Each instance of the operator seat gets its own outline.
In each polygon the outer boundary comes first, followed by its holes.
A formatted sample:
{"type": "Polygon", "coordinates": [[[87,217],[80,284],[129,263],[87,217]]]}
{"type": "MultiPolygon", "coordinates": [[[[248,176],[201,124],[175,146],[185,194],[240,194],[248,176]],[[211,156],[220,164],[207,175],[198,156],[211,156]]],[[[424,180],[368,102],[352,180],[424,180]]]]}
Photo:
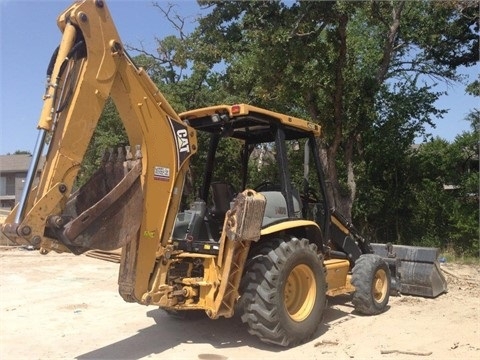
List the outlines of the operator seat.
{"type": "MultiPolygon", "coordinates": [[[[259,192],[266,198],[266,205],[263,222],[262,223],[262,229],[277,222],[289,219],[287,212],[287,203],[285,198],[283,194],[279,191],[263,191],[259,192]]],[[[301,218],[301,206],[299,192],[295,189],[293,189],[293,208],[294,212],[293,217],[296,218],[301,218]]]]}
{"type": "Polygon", "coordinates": [[[210,186],[211,190],[211,195],[213,206],[210,211],[210,215],[215,219],[221,221],[222,223],[226,213],[230,208],[230,204],[233,199],[235,192],[234,187],[230,183],[222,181],[218,181],[216,182],[212,182],[210,186]]]}

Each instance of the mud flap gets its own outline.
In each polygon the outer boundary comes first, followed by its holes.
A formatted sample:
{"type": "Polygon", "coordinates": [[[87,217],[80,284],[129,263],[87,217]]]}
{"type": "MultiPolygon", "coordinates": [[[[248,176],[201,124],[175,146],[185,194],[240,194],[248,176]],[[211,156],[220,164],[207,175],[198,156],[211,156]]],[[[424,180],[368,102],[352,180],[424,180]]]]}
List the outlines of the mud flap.
{"type": "Polygon", "coordinates": [[[447,291],[447,283],[445,278],[442,273],[438,260],[439,250],[435,248],[409,246],[386,244],[378,244],[372,243],[371,245],[375,254],[381,256],[388,263],[392,277],[392,291],[407,295],[419,296],[433,298],[447,291]]]}
{"type": "Polygon", "coordinates": [[[141,159],[135,160],[123,161],[120,149],[118,158],[114,156],[104,163],[84,186],[71,196],[67,203],[65,215],[55,216],[49,219],[50,228],[58,239],[74,253],[79,254],[92,249],[109,251],[120,248],[136,238],[141,224],[143,199],[140,180],[141,170],[141,159]]]}

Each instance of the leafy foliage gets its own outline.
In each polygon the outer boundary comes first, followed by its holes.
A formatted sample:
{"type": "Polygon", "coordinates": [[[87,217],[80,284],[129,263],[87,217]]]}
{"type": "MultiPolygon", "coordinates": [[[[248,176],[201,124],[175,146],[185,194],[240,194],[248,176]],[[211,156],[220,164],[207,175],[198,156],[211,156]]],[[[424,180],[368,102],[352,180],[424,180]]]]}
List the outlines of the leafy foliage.
{"type": "Polygon", "coordinates": [[[413,2],[344,2],[282,2],[270,1],[244,2],[200,1],[209,11],[199,22],[197,30],[192,36],[200,46],[206,49],[214,43],[218,51],[211,58],[215,63],[222,61],[225,67],[225,85],[229,93],[235,94],[238,100],[303,117],[321,123],[324,131],[324,168],[331,182],[330,193],[332,202],[348,217],[357,194],[358,169],[363,159],[363,150],[368,144],[364,139],[375,140],[371,129],[388,124],[397,139],[409,133],[405,141],[413,141],[414,136],[425,132],[425,124],[432,124],[432,118],[441,116],[442,112],[433,106],[439,95],[425,82],[429,79],[444,80],[457,80],[455,69],[460,65],[471,65],[478,48],[478,29],[476,23],[475,6],[450,3],[439,6],[429,1],[413,2]]]}
{"type": "Polygon", "coordinates": [[[105,152],[110,151],[116,151],[117,147],[128,145],[128,139],[123,126],[113,102],[109,99],[106,104],[98,123],[86,152],[81,169],[77,177],[77,186],[80,186],[86,182],[99,166],[105,152]]]}
{"type": "MultiPolygon", "coordinates": [[[[373,156],[365,170],[365,177],[360,180],[361,191],[355,207],[356,221],[362,227],[363,233],[375,241],[438,247],[452,250],[458,254],[479,256],[479,165],[478,130],[459,135],[452,144],[440,138],[433,139],[406,153],[398,151],[396,157],[382,156],[374,151],[366,156],[373,156]]],[[[385,135],[385,139],[392,138],[385,135]]]]}

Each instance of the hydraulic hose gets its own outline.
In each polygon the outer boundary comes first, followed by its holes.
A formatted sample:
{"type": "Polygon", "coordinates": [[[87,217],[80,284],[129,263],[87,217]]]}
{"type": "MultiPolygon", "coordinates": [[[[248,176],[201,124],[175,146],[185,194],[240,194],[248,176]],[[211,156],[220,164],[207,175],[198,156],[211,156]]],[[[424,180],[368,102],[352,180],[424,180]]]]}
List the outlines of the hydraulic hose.
{"type": "Polygon", "coordinates": [[[50,78],[53,72],[54,67],[58,54],[60,46],[57,46],[52,55],[48,66],[46,74],[47,74],[47,78],[50,78]]]}
{"type": "Polygon", "coordinates": [[[57,81],[61,78],[65,70],[70,59],[72,59],[76,52],[83,49],[85,53],[86,48],[85,47],[85,41],[82,39],[75,44],[69,52],[63,61],[60,67],[57,77],[57,81]]]}
{"type": "MultiPolygon", "coordinates": [[[[85,42],[82,38],[74,45],[61,64],[57,78],[57,84],[58,84],[64,73],[68,65],[68,62],[72,59],[78,60],[86,55],[86,46],[85,42]]],[[[59,104],[56,110],[56,115],[62,112],[68,104],[75,86],[72,82],[68,91],[61,104],[59,104]]],[[[66,79],[65,82],[66,85],[66,79]]]]}

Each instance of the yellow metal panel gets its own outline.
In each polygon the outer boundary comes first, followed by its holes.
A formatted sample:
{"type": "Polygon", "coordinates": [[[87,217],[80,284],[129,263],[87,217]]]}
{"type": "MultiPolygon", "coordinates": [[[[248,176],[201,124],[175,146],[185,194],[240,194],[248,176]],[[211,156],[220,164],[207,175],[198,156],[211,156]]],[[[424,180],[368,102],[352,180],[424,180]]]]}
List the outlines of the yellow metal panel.
{"type": "Polygon", "coordinates": [[[354,287],[350,283],[350,279],[349,272],[350,262],[345,259],[332,259],[326,260],[324,262],[327,272],[327,276],[326,277],[328,289],[327,290],[327,295],[332,296],[336,296],[342,294],[348,293],[354,291],[354,287]]]}
{"type": "Polygon", "coordinates": [[[338,219],[333,216],[331,216],[331,222],[341,231],[347,235],[351,234],[350,233],[350,232],[338,219]]]}
{"type": "Polygon", "coordinates": [[[220,105],[193,110],[181,113],[180,116],[183,119],[188,119],[192,121],[196,118],[208,116],[221,112],[229,112],[230,117],[243,116],[247,115],[253,112],[277,119],[283,124],[293,126],[314,133],[316,137],[321,135],[321,128],[318,124],[302,119],[271,111],[261,108],[246,104],[236,104],[234,105],[220,105]],[[231,110],[233,108],[239,109],[235,113],[231,110]]]}
{"type": "Polygon", "coordinates": [[[270,226],[261,230],[261,236],[267,235],[295,228],[301,228],[314,227],[320,231],[318,224],[313,221],[305,220],[286,220],[286,221],[270,226]]]}

